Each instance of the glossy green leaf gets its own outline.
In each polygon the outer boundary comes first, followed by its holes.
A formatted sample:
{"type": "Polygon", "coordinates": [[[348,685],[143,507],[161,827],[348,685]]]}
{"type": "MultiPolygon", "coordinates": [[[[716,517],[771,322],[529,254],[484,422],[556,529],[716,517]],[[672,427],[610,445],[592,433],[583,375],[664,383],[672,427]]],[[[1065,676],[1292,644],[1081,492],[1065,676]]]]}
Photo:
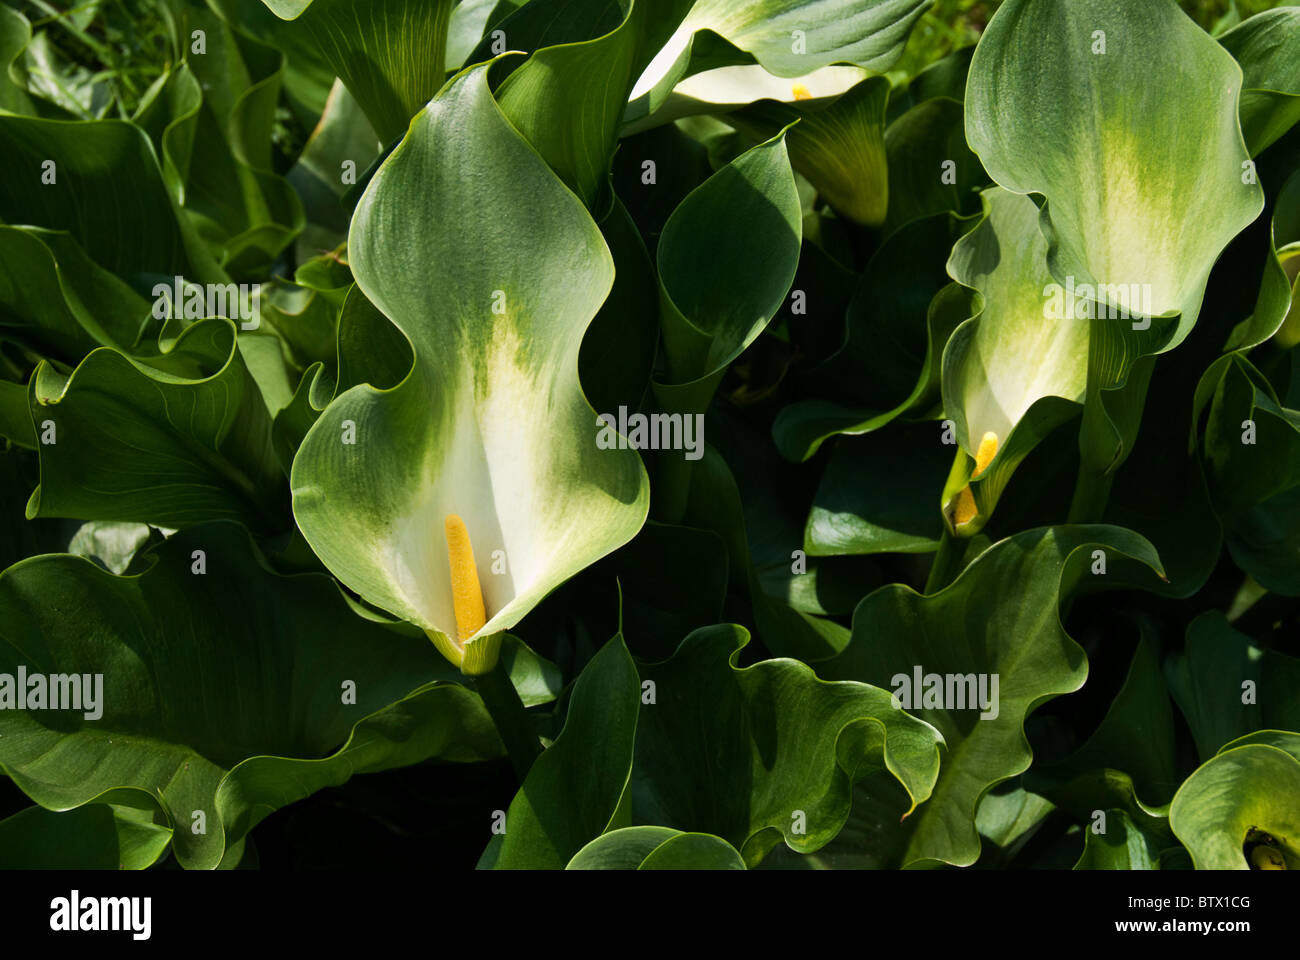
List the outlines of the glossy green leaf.
{"type": "Polygon", "coordinates": [[[1262,649],[1227,623],[1222,613],[1212,612],[1199,616],[1188,628],[1184,653],[1172,655],[1165,667],[1169,688],[1189,726],[1200,758],[1207,761],[1229,741],[1261,729],[1300,729],[1300,705],[1293,694],[1300,679],[1300,661],[1277,650],[1262,649]]]}
{"type": "Polygon", "coordinates": [[[151,304],[126,284],[90,259],[70,234],[42,229],[0,227],[0,338],[11,340],[43,356],[75,365],[95,347],[110,346],[132,350],[149,321],[151,304]]]}
{"type": "MultiPolygon", "coordinates": [[[[274,172],[271,145],[283,75],[284,59],[271,48],[243,36],[208,9],[187,10],[187,27],[204,31],[206,53],[191,56],[176,71],[175,82],[202,92],[201,104],[193,106],[194,92],[179,95],[178,113],[163,130],[161,154],[171,160],[174,147],[187,138],[192,142],[175,150],[184,156],[183,208],[227,272],[241,280],[264,276],[303,227],[304,215],[300,198],[287,181],[274,172]]],[[[166,113],[154,124],[168,120],[166,113]]]]}
{"type": "Polygon", "coordinates": [[[983,678],[989,707],[967,702],[966,687],[954,687],[962,701],[911,702],[917,716],[933,724],[942,734],[946,746],[933,796],[902,827],[909,834],[901,859],[904,865],[933,861],[964,865],[975,862],[981,849],[973,820],[980,798],[989,788],[1026,770],[1033,758],[1022,727],[1027,716],[1045,700],[1080,689],[1087,675],[1087,658],[1062,627],[1061,610],[1092,575],[1093,551],[1099,549],[1108,557],[1107,580],[1130,581],[1159,568],[1159,560],[1145,540],[1119,528],[1085,526],[1037,529],[1021,533],[986,550],[947,588],[926,597],[896,583],[867,596],[855,612],[853,640],[839,656],[817,666],[819,676],[843,680],[852,679],[903,692],[899,677],[906,678],[910,690],[915,673],[983,678]],[[993,677],[999,683],[994,700],[993,677]]]}
{"type": "Polygon", "coordinates": [[[1300,10],[1292,6],[1260,12],[1218,37],[1219,41],[1241,66],[1244,76],[1240,107],[1241,125],[1251,156],[1255,156],[1274,142],[1300,119],[1300,10]]]}
{"type": "Polygon", "coordinates": [[[87,520],[131,520],[178,528],[215,519],[234,519],[262,532],[281,532],[290,524],[283,480],[271,446],[271,423],[261,396],[236,345],[235,327],[229,321],[212,319],[188,326],[163,354],[137,360],[107,348],[93,352],[66,378],[48,363],[39,366],[30,390],[33,423],[52,424],[54,443],[41,443],[42,480],[28,504],[28,517],[64,516],[87,520]]]}
{"type": "Polygon", "coordinates": [[[373,3],[360,0],[263,0],[268,8],[281,19],[293,21],[299,35],[310,39],[317,53],[326,60],[362,107],[382,142],[388,143],[403,133],[411,119],[442,86],[445,79],[445,54],[453,0],[382,0],[373,3]]]}
{"type": "Polygon", "coordinates": [[[97,710],[0,711],[0,765],[26,794],[50,810],[71,809],[110,793],[137,806],[155,804],[175,830],[173,848],[182,866],[212,869],[259,820],[280,807],[359,773],[405,765],[436,756],[459,762],[500,755],[500,741],[477,696],[447,678],[453,675],[424,640],[354,617],[334,583],[321,575],[282,577],[268,571],[239,526],[221,522],[181,532],[150,552],[154,563],[132,577],[117,577],[81,558],[45,555],[17,564],[0,575],[0,671],[15,676],[20,664],[31,674],[102,674],[97,710]],[[194,811],[204,811],[206,834],[191,831],[194,811]]]}
{"type": "Polygon", "coordinates": [[[941,96],[923,100],[888,125],[884,135],[885,156],[888,167],[890,204],[884,230],[889,234],[910,221],[946,211],[967,215],[977,213],[980,205],[975,191],[989,180],[979,161],[966,144],[963,107],[960,101],[941,96]]]}
{"type": "Polygon", "coordinates": [[[479,865],[499,869],[562,869],[592,839],[615,826],[632,767],[632,753],[637,731],[640,687],[637,670],[620,636],[614,638],[588,663],[571,691],[563,731],[535,762],[505,815],[505,833],[494,836],[479,865]]]}
{"type": "Polygon", "coordinates": [[[724,840],[710,834],[686,833],[666,827],[636,826],[612,831],[593,840],[575,855],[566,868],[570,870],[701,869],[745,869],[745,864],[733,847],[724,840]]]}
{"type": "Polygon", "coordinates": [[[1271,590],[1293,596],[1300,593],[1300,412],[1280,406],[1270,385],[1242,354],[1232,354],[1209,371],[1201,389],[1215,383],[1203,445],[1203,458],[1212,501],[1225,526],[1228,546],[1236,563],[1271,590]]]}
{"type": "Polygon", "coordinates": [[[644,859],[638,869],[645,870],[746,870],[745,863],[735,848],[720,838],[709,834],[695,833],[685,833],[665,841],[644,859]]]}
{"type": "Polygon", "coordinates": [[[616,417],[620,405],[634,411],[639,407],[650,381],[659,339],[659,329],[655,272],[637,228],[621,199],[615,196],[611,209],[598,224],[615,264],[614,286],[584,335],[579,359],[579,371],[583,389],[595,410],[616,417]]]}
{"type": "Polygon", "coordinates": [[[137,126],[121,121],[68,122],[0,115],[0,150],[10,159],[12,174],[0,180],[0,220],[69,232],[83,250],[91,250],[100,266],[130,282],[136,278],[181,275],[194,282],[224,282],[228,280],[189,225],[181,220],[147,137],[137,126]],[[42,177],[52,173],[55,182],[43,184],[42,177]]]}
{"type": "Polygon", "coordinates": [[[1104,833],[1095,832],[1090,828],[1085,830],[1085,848],[1074,870],[1146,870],[1159,869],[1160,855],[1151,839],[1141,831],[1122,809],[1106,810],[1106,829],[1104,833]]]}
{"type": "MultiPolygon", "coordinates": [[[[667,414],[691,418],[703,415],[727,368],[763,331],[784,301],[797,268],[801,238],[800,202],[782,135],[745,152],[689,194],[668,219],[657,247],[662,334],[667,375],[651,383],[658,406],[667,414]]],[[[691,462],[684,459],[684,451],[673,450],[660,456],[655,514],[668,523],[682,518],[690,483],[691,462]]]]}
{"type": "MultiPolygon", "coordinates": [[[[767,649],[778,655],[817,660],[836,654],[848,642],[849,630],[837,621],[796,609],[789,601],[789,597],[776,596],[768,592],[755,564],[746,525],[744,504],[734,476],[728,464],[716,450],[706,445],[701,459],[692,472],[690,493],[682,522],[685,526],[714,532],[724,541],[728,555],[732,581],[747,591],[757,632],[767,649]]],[[[791,537],[790,550],[797,549],[798,540],[791,537]]]]}
{"type": "Polygon", "coordinates": [[[124,574],[136,553],[151,544],[162,541],[162,534],[145,524],[130,522],[92,521],[81,525],[68,544],[67,553],[92,559],[114,574],[124,574]]]}
{"type": "Polygon", "coordinates": [[[303,199],[306,222],[298,247],[299,260],[334,249],[346,240],[350,211],[342,199],[350,184],[355,184],[380,153],[380,141],[355,98],[340,81],[336,80],[319,121],[311,133],[294,167],[286,177],[303,199]]]}
{"type": "Polygon", "coordinates": [[[797,462],[811,458],[826,439],[838,433],[854,435],[875,431],[907,413],[923,414],[938,399],[943,348],[955,328],[972,315],[969,299],[961,288],[950,283],[941,266],[961,228],[943,213],[908,224],[888,237],[867,265],[847,309],[845,342],[839,351],[810,372],[821,388],[818,399],[801,400],[780,411],[773,426],[773,437],[783,456],[797,462]]]}
{"type": "Polygon", "coordinates": [[[685,385],[715,377],[760,334],[786,296],[798,262],[801,227],[799,202],[783,136],[775,138],[749,151],[719,171],[684,200],[666,224],[656,253],[662,288],[663,332],[671,385],[685,385]]]}
{"type": "MultiPolygon", "coordinates": [[[[682,0],[631,0],[623,5],[627,14],[618,25],[605,34],[560,43],[551,38],[508,76],[497,90],[497,98],[505,115],[572,190],[594,211],[602,191],[619,134],[627,95],[644,65],[680,20],[688,4],[682,0]]],[[[583,27],[600,22],[612,6],[605,0],[535,0],[534,5],[555,8],[551,23],[560,17],[584,16],[583,27]]],[[[499,26],[513,45],[519,41],[511,18],[499,26]]]]}
{"type": "Polygon", "coordinates": [[[873,77],[862,81],[831,103],[814,108],[765,99],[727,115],[727,123],[758,138],[768,138],[798,120],[784,138],[793,167],[817,189],[820,196],[837,211],[855,222],[876,227],[884,221],[889,198],[884,136],[884,115],[890,85],[882,77],[873,77]]]}
{"type": "Polygon", "coordinates": [[[125,806],[94,802],[60,814],[35,805],[0,821],[0,869],[137,870],[151,866],[166,852],[172,838],[172,828],[152,823],[152,813],[125,806]]]}
{"type": "Polygon", "coordinates": [[[941,443],[941,429],[934,423],[900,425],[898,429],[838,440],[815,495],[805,531],[805,546],[810,555],[834,555],[890,552],[923,553],[937,549],[944,523],[936,507],[951,459],[951,448],[941,443]]]}
{"type": "Polygon", "coordinates": [[[1061,758],[1045,757],[1025,774],[1024,783],[1079,818],[1091,832],[1095,810],[1119,809],[1124,814],[1126,826],[1162,848],[1172,842],[1167,824],[1168,804],[1179,784],[1178,750],[1172,701],[1160,668],[1159,651],[1148,623],[1143,621],[1125,679],[1100,724],[1076,750],[1061,758]]]}
{"type": "Polygon", "coordinates": [[[691,633],[668,662],[641,666],[641,677],[654,683],[655,702],[642,707],[632,785],[633,820],[717,834],[739,850],[746,864],[753,867],[781,840],[798,852],[816,851],[838,833],[849,813],[851,784],[870,773],[887,771],[907,792],[913,806],[927,800],[938,768],[940,738],[932,727],[895,708],[887,691],[860,683],[824,683],[804,664],[788,659],[768,660],[740,669],[735,664],[749,637],[740,627],[720,625],[691,633]]]}
{"type": "Polygon", "coordinates": [[[35,115],[36,109],[25,87],[13,79],[13,66],[31,39],[31,24],[18,10],[3,5],[0,9],[0,112],[28,115],[35,115]]]}

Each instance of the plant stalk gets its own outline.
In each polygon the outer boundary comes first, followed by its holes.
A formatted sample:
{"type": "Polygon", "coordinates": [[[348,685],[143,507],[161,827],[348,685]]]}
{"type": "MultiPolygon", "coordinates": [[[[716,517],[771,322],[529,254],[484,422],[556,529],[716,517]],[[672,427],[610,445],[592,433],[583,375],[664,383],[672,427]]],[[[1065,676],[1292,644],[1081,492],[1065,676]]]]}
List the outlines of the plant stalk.
{"type": "Polygon", "coordinates": [[[935,554],[924,589],[924,594],[928,596],[938,592],[948,585],[954,579],[953,568],[959,563],[965,546],[959,546],[957,540],[945,525],[938,549],[935,554]]]}
{"type": "Polygon", "coordinates": [[[474,684],[506,748],[512,766],[521,786],[534,760],[543,752],[540,743],[517,693],[502,662],[498,662],[489,672],[474,677],[474,684]]]}
{"type": "Polygon", "coordinates": [[[1102,523],[1115,474],[1099,472],[1088,469],[1086,465],[1080,467],[1068,515],[1067,522],[1071,524],[1094,523],[1102,523]]]}

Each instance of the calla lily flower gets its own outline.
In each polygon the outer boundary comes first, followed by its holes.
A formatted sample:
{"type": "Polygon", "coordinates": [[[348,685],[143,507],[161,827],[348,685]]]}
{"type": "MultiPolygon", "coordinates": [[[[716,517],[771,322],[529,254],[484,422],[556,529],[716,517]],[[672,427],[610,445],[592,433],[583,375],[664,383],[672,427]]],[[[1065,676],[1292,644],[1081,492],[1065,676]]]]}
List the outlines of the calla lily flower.
{"type": "MultiPolygon", "coordinates": [[[[1038,226],[1048,242],[1043,257],[1057,288],[1074,289],[1090,329],[1085,388],[1080,438],[1081,469],[1068,516],[1075,521],[1102,519],[1115,471],[1133,449],[1142,402],[1154,356],[1176,348],[1195,326],[1212,268],[1231,240],[1257,218],[1265,203],[1240,127],[1243,71],[1228,51],[1171,3],[1134,5],[1126,0],[1007,0],[990,22],[971,59],[965,97],[966,140],[991,179],[1010,194],[1039,197],[1038,226]],[[1160,44],[1113,45],[1117,36],[1160,37],[1160,44]],[[1168,170],[1197,171],[1193,176],[1168,177],[1168,170]],[[1076,40],[1086,29],[1093,43],[1076,40]]],[[[1032,446],[1030,433],[1044,436],[1052,417],[1029,431],[1026,413],[972,493],[982,516],[987,514],[1015,464],[1032,446]]],[[[1040,333],[1018,323],[1020,330],[1007,337],[1024,369],[1057,364],[1056,340],[1047,353],[1040,333]]],[[[1039,394],[1070,398],[1055,370],[1039,394]]],[[[995,244],[985,252],[983,270],[992,278],[1001,271],[995,244]]],[[[986,295],[986,302],[1014,324],[1019,311],[986,295]]],[[[974,423],[975,442],[985,429],[1003,435],[996,427],[974,423]]],[[[944,404],[952,398],[945,356],[944,404]]],[[[1073,316],[1067,293],[1059,321],[1073,316]]]]}
{"type": "Polygon", "coordinates": [[[407,377],[391,390],[355,385],[332,402],[307,435],[293,465],[294,513],[306,539],[333,574],[367,601],[424,629],[441,653],[468,674],[483,675],[495,665],[502,632],[515,626],[551,589],[635,536],[648,510],[648,478],[635,450],[597,447],[598,419],[578,384],[578,354],[584,331],[612,288],[614,265],[599,231],[583,205],[508,122],[492,98],[483,64],[458,74],[412,122],[408,134],[375,175],[357,206],[349,236],[350,259],[359,289],[410,341],[416,359],[407,377]]]}
{"type": "Polygon", "coordinates": [[[942,378],[945,411],[955,424],[959,445],[975,457],[974,469],[967,473],[967,458],[960,455],[944,494],[945,514],[955,534],[970,535],[981,529],[1015,467],[1047,432],[1076,413],[1085,396],[1090,332],[1089,321],[1076,315],[1055,315],[1052,295],[1056,285],[1047,267],[1047,243],[1039,228],[1039,211],[1032,199],[995,187],[982,193],[986,218],[955,245],[948,267],[951,277],[980,292],[984,309],[957,328],[945,349],[942,378]]]}

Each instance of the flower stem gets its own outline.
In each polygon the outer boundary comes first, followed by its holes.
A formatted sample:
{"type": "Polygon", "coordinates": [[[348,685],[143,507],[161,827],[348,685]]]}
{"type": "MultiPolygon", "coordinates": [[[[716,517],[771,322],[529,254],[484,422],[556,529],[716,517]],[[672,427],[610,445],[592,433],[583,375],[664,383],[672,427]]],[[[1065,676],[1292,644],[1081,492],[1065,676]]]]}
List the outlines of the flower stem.
{"type": "Polygon", "coordinates": [[[938,592],[950,584],[960,570],[964,552],[965,542],[958,544],[957,539],[949,531],[945,525],[924,589],[924,594],[928,596],[938,592]]]}
{"type": "Polygon", "coordinates": [[[1070,507],[1067,522],[1071,524],[1094,523],[1102,523],[1114,478],[1114,474],[1094,471],[1085,464],[1080,466],[1070,507]]]}
{"type": "Polygon", "coordinates": [[[473,678],[475,686],[505,746],[513,768],[521,786],[534,760],[542,753],[540,743],[503,663],[499,661],[490,671],[473,678]]]}

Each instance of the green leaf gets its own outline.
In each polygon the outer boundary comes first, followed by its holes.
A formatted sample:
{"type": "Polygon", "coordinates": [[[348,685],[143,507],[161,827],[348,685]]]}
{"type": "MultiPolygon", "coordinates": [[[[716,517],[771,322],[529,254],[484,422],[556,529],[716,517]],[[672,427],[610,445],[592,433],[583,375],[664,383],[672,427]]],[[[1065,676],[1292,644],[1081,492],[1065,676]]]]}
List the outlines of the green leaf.
{"type": "Polygon", "coordinates": [[[319,574],[284,577],[269,572],[239,526],[221,522],[183,531],[147,553],[154,562],[135,576],[117,577],[81,558],[43,555],[17,564],[0,574],[0,672],[15,675],[20,664],[31,674],[103,674],[98,717],[92,720],[75,710],[0,710],[0,766],[30,798],[54,811],[106,799],[159,809],[174,830],[173,847],[181,866],[212,869],[266,814],[356,774],[417,763],[433,756],[463,762],[501,755],[500,741],[477,696],[447,678],[455,675],[422,640],[351,615],[335,583],[319,574]],[[205,813],[206,834],[191,831],[194,810],[205,813]]]}
{"type": "Polygon", "coordinates": [[[445,55],[453,0],[263,0],[268,8],[280,19],[294,21],[297,36],[311,41],[316,53],[326,60],[361,106],[381,141],[387,144],[404,133],[413,116],[433,97],[445,81],[445,55]]]}
{"type": "Polygon", "coordinates": [[[1219,41],[1241,66],[1244,76],[1240,107],[1241,126],[1251,156],[1255,156],[1274,142],[1300,119],[1300,9],[1285,7],[1258,13],[1218,37],[1219,41]]]}
{"type": "Polygon", "coordinates": [[[317,364],[305,371],[288,403],[273,415],[272,428],[272,441],[280,464],[286,476],[291,475],[292,463],[305,435],[318,418],[323,407],[318,407],[313,400],[325,392],[320,383],[326,377],[323,365],[317,364]]]}
{"type": "Polygon", "coordinates": [[[1213,397],[1203,443],[1203,459],[1212,502],[1225,527],[1229,549],[1238,565],[1270,590],[1291,596],[1300,595],[1300,412],[1280,406],[1272,387],[1242,354],[1231,354],[1208,371],[1197,394],[1213,385],[1213,397]]]}
{"type": "Polygon", "coordinates": [[[844,437],[837,441],[814,498],[805,529],[805,547],[811,556],[883,553],[927,553],[937,549],[944,525],[937,505],[951,457],[949,448],[940,442],[941,430],[935,423],[903,424],[894,429],[856,437],[844,437]]]}
{"type": "MultiPolygon", "coordinates": [[[[801,209],[783,136],[776,136],[726,165],[687,197],[668,220],[656,251],[662,292],[663,333],[671,385],[691,385],[714,378],[760,334],[784,299],[797,268],[801,237],[801,209]]],[[[702,405],[692,405],[692,412],[703,409],[702,405]]]]}
{"type": "Polygon", "coordinates": [[[1159,651],[1148,622],[1139,620],[1139,636],[1124,681],[1098,727],[1077,750],[1062,758],[1045,757],[1025,774],[1024,784],[1087,823],[1098,809],[1121,808],[1132,828],[1164,846],[1170,841],[1167,820],[1167,806],[1179,784],[1178,761],[1172,702],[1160,668],[1159,651]]]}
{"type": "Polygon", "coordinates": [[[1221,612],[1213,611],[1201,615],[1188,626],[1185,652],[1171,656],[1165,667],[1169,687],[1192,732],[1200,759],[1207,760],[1231,740],[1261,729],[1300,729],[1300,707],[1293,693],[1300,680],[1300,661],[1275,650],[1261,649],[1246,636],[1229,625],[1221,612]]]}
{"type": "Polygon", "coordinates": [[[194,282],[224,282],[228,280],[192,229],[181,220],[147,136],[135,125],[121,121],[65,122],[0,115],[0,149],[9,159],[13,174],[0,179],[0,221],[68,231],[82,249],[94,251],[96,262],[129,283],[147,277],[181,275],[194,282]],[[53,163],[54,183],[41,182],[49,163],[53,163]]]}
{"type": "Polygon", "coordinates": [[[347,294],[338,318],[337,339],[338,378],[333,396],[340,396],[352,387],[364,383],[380,389],[389,389],[401,383],[412,369],[414,358],[410,340],[368,300],[360,288],[354,283],[347,294]]]}
{"type": "MultiPolygon", "coordinates": [[[[686,0],[631,0],[620,5],[627,11],[620,24],[603,34],[563,38],[552,36],[502,82],[496,93],[502,111],[569,187],[581,197],[589,209],[597,210],[617,141],[628,93],[643,67],[681,19],[687,5],[686,0]]],[[[530,19],[549,9],[548,32],[560,17],[578,17],[585,35],[608,15],[611,5],[607,0],[536,0],[525,8],[530,19]]],[[[499,26],[516,50],[520,40],[512,17],[499,26]]]]}
{"type": "Polygon", "coordinates": [[[909,80],[905,87],[896,87],[891,96],[888,120],[891,124],[920,103],[936,98],[947,98],[959,103],[963,102],[970,62],[977,46],[973,43],[958,49],[939,60],[928,65],[909,80]]]}
{"type": "Polygon", "coordinates": [[[28,518],[62,516],[88,520],[134,520],[178,529],[213,519],[235,519],[260,532],[276,533],[288,528],[289,519],[282,476],[271,446],[271,419],[237,347],[234,324],[215,318],[188,326],[163,354],[137,360],[110,349],[95,350],[66,378],[47,362],[38,367],[29,392],[34,423],[53,422],[55,442],[39,446],[42,467],[41,482],[28,503],[28,518]]]}
{"type": "Polygon", "coordinates": [[[862,683],[822,682],[806,664],[787,659],[769,660],[739,669],[735,662],[750,636],[738,626],[718,625],[689,634],[669,661],[641,666],[642,678],[654,682],[655,702],[642,707],[632,785],[633,820],[713,833],[740,851],[746,865],[754,866],[783,838],[790,848],[804,854],[819,849],[838,833],[849,815],[852,783],[876,771],[902,785],[913,807],[929,797],[939,763],[937,731],[894,707],[888,692],[862,683]]]}
{"type": "Polygon", "coordinates": [[[887,585],[864,599],[854,614],[853,640],[838,657],[817,665],[820,677],[861,681],[901,691],[900,675],[911,688],[915,673],[984,677],[990,702],[997,677],[996,712],[953,702],[944,707],[925,706],[919,691],[912,691],[914,713],[940,730],[947,747],[932,797],[902,828],[910,834],[901,857],[904,866],[931,860],[966,866],[977,860],[980,848],[974,817],[981,797],[993,786],[1027,770],[1033,758],[1022,727],[1027,716],[1045,700],[1080,689],[1087,675],[1087,657],[1062,627],[1061,609],[1085,584],[1094,548],[1103,550],[1108,559],[1107,584],[1139,582],[1160,564],[1148,542],[1128,531],[1102,525],[1034,529],[1001,541],[979,555],[949,587],[926,597],[900,584],[887,585]]]}
{"type": "Polygon", "coordinates": [[[212,10],[192,7],[186,11],[186,44],[191,30],[203,31],[206,52],[188,58],[164,76],[142,103],[134,120],[150,133],[170,186],[190,220],[228,273],[240,279],[262,279],[304,226],[303,203],[289,183],[273,170],[272,143],[283,77],[284,58],[273,49],[236,32],[212,10]]]}
{"type": "MultiPolygon", "coordinates": [[[[778,135],[726,165],[686,197],[667,221],[657,248],[662,332],[667,375],[651,383],[660,410],[687,418],[704,414],[728,366],[760,335],[783,303],[797,269],[801,242],[801,207],[783,136],[778,135]]],[[[686,507],[692,463],[674,449],[659,457],[655,515],[667,522],[679,522],[686,507]]]]}
{"type": "Polygon", "coordinates": [[[135,346],[149,320],[150,305],[142,296],[90,259],[70,234],[34,228],[0,227],[0,337],[22,345],[42,356],[75,364],[96,347],[111,346],[128,351],[135,346]]]}
{"type": "Polygon", "coordinates": [[[946,211],[970,215],[977,204],[975,193],[988,179],[979,161],[966,144],[963,107],[960,101],[943,96],[924,100],[890,123],[885,131],[884,142],[889,179],[888,186],[890,202],[884,230],[887,234],[912,221],[946,211]]]}
{"type": "Polygon", "coordinates": [[[992,846],[1003,858],[1004,862],[1018,852],[1043,824],[1055,808],[1047,799],[1017,786],[1009,790],[992,790],[983,796],[976,813],[975,824],[981,837],[988,840],[992,846]]]}
{"type": "Polygon", "coordinates": [[[768,593],[757,569],[746,526],[744,506],[735,478],[727,463],[714,448],[705,444],[703,456],[691,474],[691,490],[682,522],[687,526],[715,532],[726,544],[732,580],[748,592],[757,633],[767,649],[779,655],[814,661],[833,655],[847,643],[849,631],[839,623],[795,608],[786,596],[776,596],[768,593]]]}
{"type": "Polygon", "coordinates": [[[0,112],[28,115],[34,115],[37,111],[25,87],[14,79],[14,65],[31,39],[31,24],[22,14],[8,6],[0,6],[0,112]]]}
{"type": "Polygon", "coordinates": [[[475,50],[484,36],[520,6],[523,0],[462,0],[452,9],[448,30],[446,64],[455,69],[468,65],[467,59],[475,50]]]}
{"type": "Polygon", "coordinates": [[[307,223],[298,244],[298,258],[301,263],[323,251],[333,250],[346,240],[350,210],[344,205],[343,198],[350,183],[356,183],[380,153],[380,142],[357,101],[341,82],[336,80],[319,121],[311,133],[287,179],[302,198],[307,223]]]}
{"type": "Polygon", "coordinates": [[[631,771],[641,687],[636,668],[620,636],[612,638],[586,666],[573,687],[563,730],[550,747],[536,760],[506,813],[505,834],[495,836],[479,865],[502,869],[562,869],[592,839],[610,828],[621,805],[631,771]]]}
{"type": "Polygon", "coordinates": [[[947,213],[907,224],[887,238],[870,260],[847,309],[845,343],[839,351],[812,371],[820,388],[816,399],[801,400],[780,411],[773,426],[773,437],[783,456],[795,462],[810,459],[828,437],[841,433],[856,435],[874,431],[907,413],[923,414],[938,397],[943,347],[955,328],[972,315],[967,296],[960,286],[950,283],[941,266],[961,228],[947,213]]]}
{"type": "Polygon", "coordinates": [[[1106,832],[1098,833],[1089,828],[1085,830],[1085,849],[1073,869],[1080,870],[1149,870],[1160,869],[1160,853],[1150,837],[1141,830],[1122,809],[1106,810],[1106,832]]]}
{"type": "Polygon", "coordinates": [[[768,139],[793,123],[785,139],[793,168],[808,179],[825,201],[851,221],[875,227],[884,222],[889,198],[884,122],[889,83],[883,77],[869,77],[830,103],[815,107],[763,99],[727,116],[728,124],[758,139],[768,139]]]}
{"type": "Polygon", "coordinates": [[[139,870],[151,866],[165,853],[171,841],[172,829],[152,822],[152,813],[119,805],[91,803],[60,814],[34,805],[0,821],[0,869],[139,870]]]}
{"type": "MultiPolygon", "coordinates": [[[[38,480],[39,468],[35,453],[17,447],[0,444],[0,570],[27,557],[38,554],[62,550],[66,542],[66,534],[57,521],[30,521],[25,518],[24,501],[38,480]]],[[[26,408],[25,389],[22,406],[26,408]]]]}
{"type": "Polygon", "coordinates": [[[632,410],[639,408],[651,377],[659,336],[655,272],[637,228],[621,199],[615,196],[610,211],[598,224],[615,264],[614,283],[609,295],[585,333],[579,358],[579,368],[582,387],[595,410],[616,416],[620,405],[632,410]]]}
{"type": "Polygon", "coordinates": [[[1117,473],[1104,515],[1106,522],[1134,530],[1152,542],[1165,562],[1169,583],[1155,587],[1157,592],[1174,597],[1188,597],[1205,587],[1219,561],[1223,540],[1221,524],[1215,518],[1200,457],[1187,448],[1198,415],[1189,408],[1188,394],[1193,388],[1201,360],[1193,350],[1181,351],[1155,367],[1136,444],[1144,455],[1126,463],[1125,468],[1117,473]]]}
{"type": "Polygon", "coordinates": [[[611,575],[617,580],[623,615],[622,634],[630,650],[640,657],[670,657],[680,637],[697,628],[720,622],[728,584],[729,558],[722,537],[712,531],[648,522],[633,540],[596,566],[601,575],[611,575]],[[690,563],[681,563],[683,557],[690,557],[690,563]]]}
{"type": "Polygon", "coordinates": [[[661,844],[644,859],[638,869],[645,870],[741,870],[746,869],[745,863],[735,848],[720,838],[709,834],[685,833],[661,844]]]}
{"type": "Polygon", "coordinates": [[[36,96],[59,108],[69,119],[94,120],[102,118],[113,104],[111,88],[102,74],[97,75],[81,64],[69,62],[50,41],[49,34],[43,31],[34,36],[22,54],[22,69],[27,87],[36,96]]]}
{"type": "Polygon", "coordinates": [[[27,385],[0,379],[0,436],[10,441],[12,445],[32,450],[37,446],[36,431],[31,419],[27,385]]]}
{"type": "Polygon", "coordinates": [[[1245,350],[1273,337],[1277,346],[1286,351],[1300,342],[1300,294],[1296,291],[1300,282],[1300,169],[1286,179],[1273,201],[1269,258],[1265,270],[1254,313],[1237,327],[1227,345],[1230,349],[1245,350]]]}
{"type": "Polygon", "coordinates": [[[1275,841],[1274,849],[1283,856],[1289,869],[1300,869],[1300,733],[1266,730],[1229,742],[1186,780],[1173,800],[1170,816],[1172,828],[1191,854],[1196,869],[1250,869],[1242,846],[1263,832],[1275,841]]]}
{"type": "Polygon", "coordinates": [[[358,286],[414,347],[415,365],[393,390],[357,385],[334,400],[307,434],[293,464],[294,512],[303,534],[328,568],[363,599],[422,628],[455,664],[470,650],[489,650],[491,635],[515,626],[552,588],[630,539],[645,521],[649,484],[635,450],[601,449],[597,420],[577,381],[582,336],[613,283],[613,262],[592,218],[506,120],[488,92],[486,65],[458,74],[421,115],[370,183],[352,221],[349,249],[358,286]],[[443,522],[450,513],[462,517],[471,535],[489,621],[465,646],[458,640],[443,522]]]}
{"type": "Polygon", "coordinates": [[[637,826],[618,829],[596,838],[579,851],[565,868],[571,870],[603,869],[608,870],[663,869],[745,869],[744,862],[733,846],[710,834],[686,833],[666,827],[637,826]]]}
{"type": "MultiPolygon", "coordinates": [[[[282,52],[285,58],[284,85],[286,104],[303,128],[310,129],[321,116],[331,88],[336,79],[335,70],[325,59],[309,32],[301,29],[298,24],[278,18],[262,0],[209,0],[206,6],[218,12],[223,20],[234,27],[240,35],[249,36],[282,52]]],[[[197,9],[191,5],[185,12],[193,16],[197,9]]]]}

